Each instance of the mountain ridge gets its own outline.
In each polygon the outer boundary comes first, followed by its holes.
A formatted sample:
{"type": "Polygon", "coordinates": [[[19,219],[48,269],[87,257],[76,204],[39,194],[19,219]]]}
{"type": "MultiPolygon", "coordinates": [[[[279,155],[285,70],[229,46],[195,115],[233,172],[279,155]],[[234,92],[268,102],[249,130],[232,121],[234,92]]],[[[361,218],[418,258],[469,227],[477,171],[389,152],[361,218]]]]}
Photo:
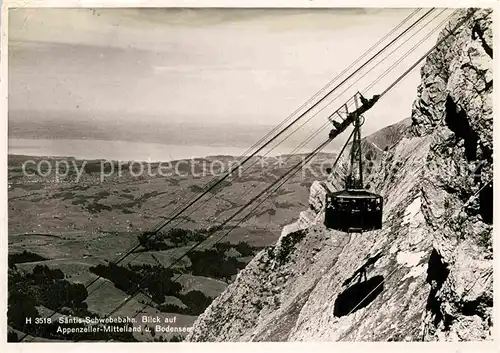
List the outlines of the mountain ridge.
{"type": "Polygon", "coordinates": [[[464,9],[457,12],[440,35],[440,39],[467,15],[473,17],[456,35],[448,37],[427,59],[421,71],[421,82],[412,108],[411,126],[405,129],[404,137],[384,153],[370,175],[370,183],[385,199],[383,229],[375,232],[348,235],[323,227],[325,187],[336,190],[339,186],[339,175],[331,174],[326,181],[312,183],[309,197],[310,209],[302,212],[299,221],[284,227],[281,236],[276,245],[260,252],[238,275],[236,279],[205,311],[196,321],[187,341],[468,341],[491,340],[493,288],[492,283],[492,187],[488,186],[492,176],[492,58],[487,49],[492,47],[492,13],[490,9],[464,9]]]}

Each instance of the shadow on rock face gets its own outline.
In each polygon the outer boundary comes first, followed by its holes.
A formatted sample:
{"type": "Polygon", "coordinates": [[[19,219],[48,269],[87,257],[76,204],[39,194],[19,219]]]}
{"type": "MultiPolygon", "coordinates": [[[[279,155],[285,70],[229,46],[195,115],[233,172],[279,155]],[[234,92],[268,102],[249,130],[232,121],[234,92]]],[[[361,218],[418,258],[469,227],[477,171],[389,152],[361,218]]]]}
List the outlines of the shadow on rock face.
{"type": "Polygon", "coordinates": [[[437,295],[439,291],[448,277],[450,270],[440,254],[434,249],[433,249],[428,262],[427,275],[426,281],[432,286],[427,300],[426,310],[434,314],[434,325],[438,325],[444,319],[445,327],[449,327],[450,322],[449,317],[445,318],[441,309],[442,300],[437,295]]]}
{"type": "Polygon", "coordinates": [[[374,256],[367,259],[367,260],[361,267],[356,270],[352,276],[344,281],[343,286],[347,286],[357,277],[359,283],[363,280],[367,281],[367,273],[368,269],[374,265],[382,256],[383,256],[382,251],[374,256]]]}
{"type": "Polygon", "coordinates": [[[384,278],[383,276],[375,276],[363,282],[357,283],[343,291],[337,298],[334,305],[334,316],[339,317],[347,315],[369,305],[383,290],[384,288],[383,284],[384,278]]]}
{"type": "Polygon", "coordinates": [[[472,129],[469,123],[468,117],[463,109],[459,108],[450,96],[448,96],[445,105],[446,110],[445,121],[450,130],[454,132],[457,137],[464,140],[465,156],[468,161],[475,161],[477,157],[478,134],[472,129]]]}

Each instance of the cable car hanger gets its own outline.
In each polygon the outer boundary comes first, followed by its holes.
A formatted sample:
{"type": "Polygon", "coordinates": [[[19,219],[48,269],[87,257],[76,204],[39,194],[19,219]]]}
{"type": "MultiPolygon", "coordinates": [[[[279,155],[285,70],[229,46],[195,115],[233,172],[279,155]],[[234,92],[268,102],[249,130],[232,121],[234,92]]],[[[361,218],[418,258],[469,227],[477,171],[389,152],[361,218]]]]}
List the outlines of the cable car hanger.
{"type": "MultiPolygon", "coordinates": [[[[361,66],[317,101],[314,105],[299,115],[299,116],[260,147],[249,156],[243,155],[241,164],[245,164],[250,159],[287,130],[315,106],[324,100],[334,91],[342,85],[393,43],[400,38],[431,12],[435,9],[433,8],[412,24],[395,38],[390,43],[380,50],[361,66]]],[[[424,59],[467,21],[472,17],[476,10],[474,10],[458,23],[428,51],[412,65],[379,95],[373,97],[364,104],[354,112],[359,116],[371,108],[376,101],[387,93],[396,85],[424,59]]],[[[169,224],[177,218],[218,184],[230,175],[232,171],[229,170],[226,175],[207,187],[205,191],[200,195],[189,201],[187,205],[181,206],[170,215],[167,220],[154,227],[152,232],[150,232],[151,236],[169,224]]],[[[347,117],[340,123],[336,129],[331,131],[328,140],[322,143],[312,154],[313,155],[318,152],[330,142],[335,137],[342,132],[354,121],[353,118],[357,115],[346,111],[347,117]]],[[[116,265],[132,254],[138,248],[137,244],[118,259],[112,263],[116,265]]],[[[138,292],[134,290],[134,293],[110,313],[108,317],[117,311],[121,307],[130,301],[138,292]]],[[[97,276],[84,286],[86,289],[99,280],[102,276],[97,276]]],[[[28,337],[30,333],[26,333],[20,338],[19,343],[28,337]]],[[[60,308],[53,310],[49,317],[53,317],[60,308]]],[[[172,264],[165,268],[170,269],[172,264]]],[[[193,246],[188,252],[194,250],[193,246]]],[[[364,100],[360,97],[362,104],[364,100]]],[[[187,256],[184,253],[181,257],[187,256]]],[[[103,282],[97,287],[102,286],[103,282]]],[[[35,337],[33,336],[31,342],[35,337]]]]}
{"type": "Polygon", "coordinates": [[[365,118],[361,115],[371,108],[379,99],[381,95],[375,95],[371,99],[367,99],[358,92],[352,97],[356,109],[352,112],[349,112],[347,102],[344,106],[345,110],[345,118],[342,116],[340,108],[328,118],[334,127],[330,132],[329,137],[332,139],[342,132],[351,124],[355,127],[351,136],[353,140],[350,153],[350,160],[349,171],[345,179],[345,189],[340,191],[334,192],[327,190],[325,205],[325,219],[324,224],[327,228],[349,233],[354,232],[358,232],[362,233],[368,231],[382,229],[382,217],[383,199],[380,195],[368,192],[364,187],[363,180],[363,166],[361,146],[361,127],[364,123],[365,118]],[[341,122],[334,120],[333,117],[340,117],[341,122]],[[361,104],[360,108],[358,105],[359,101],[361,104]]]}

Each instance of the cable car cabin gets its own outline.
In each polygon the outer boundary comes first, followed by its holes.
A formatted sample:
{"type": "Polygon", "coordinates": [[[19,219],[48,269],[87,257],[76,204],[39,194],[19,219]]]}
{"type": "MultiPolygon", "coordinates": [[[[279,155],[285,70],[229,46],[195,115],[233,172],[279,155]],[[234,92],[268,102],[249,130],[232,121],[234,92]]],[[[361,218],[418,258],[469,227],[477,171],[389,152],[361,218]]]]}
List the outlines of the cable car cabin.
{"type": "Polygon", "coordinates": [[[327,191],[325,207],[325,220],[324,224],[328,228],[346,232],[362,232],[380,229],[382,228],[382,218],[383,200],[382,196],[372,193],[362,189],[348,189],[333,193],[327,191]]]}

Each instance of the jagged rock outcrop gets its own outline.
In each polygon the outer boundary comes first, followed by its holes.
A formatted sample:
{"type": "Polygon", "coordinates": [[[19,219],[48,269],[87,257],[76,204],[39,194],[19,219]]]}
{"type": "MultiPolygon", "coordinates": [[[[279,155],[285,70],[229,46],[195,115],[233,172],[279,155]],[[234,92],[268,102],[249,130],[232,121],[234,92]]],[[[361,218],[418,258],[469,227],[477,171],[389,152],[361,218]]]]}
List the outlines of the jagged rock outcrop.
{"type": "MultiPolygon", "coordinates": [[[[334,174],[326,181],[314,183],[311,188],[310,209],[303,212],[298,222],[286,227],[275,247],[261,251],[199,318],[187,339],[191,341],[319,341],[483,340],[491,339],[492,283],[492,188],[491,184],[493,140],[492,135],[492,51],[491,10],[481,9],[475,12],[472,20],[428,57],[421,71],[422,79],[412,111],[412,123],[401,140],[387,150],[373,167],[370,178],[371,187],[384,196],[384,227],[381,231],[350,235],[326,229],[323,225],[323,200],[325,188],[339,188],[339,178],[334,174]]],[[[472,10],[461,10],[446,27],[451,28],[472,10]]]]}

